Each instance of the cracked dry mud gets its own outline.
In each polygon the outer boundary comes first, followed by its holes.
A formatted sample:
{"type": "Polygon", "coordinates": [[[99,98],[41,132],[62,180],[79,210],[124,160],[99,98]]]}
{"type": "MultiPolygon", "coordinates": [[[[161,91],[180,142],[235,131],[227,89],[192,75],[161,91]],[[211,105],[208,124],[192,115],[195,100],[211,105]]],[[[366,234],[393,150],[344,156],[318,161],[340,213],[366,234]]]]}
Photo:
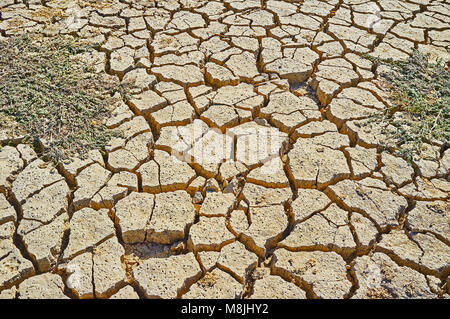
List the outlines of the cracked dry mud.
{"type": "MultiPolygon", "coordinates": [[[[18,143],[0,148],[0,298],[449,298],[450,250],[450,150],[437,141],[426,145],[427,151],[410,165],[388,149],[390,128],[369,119],[389,107],[388,94],[379,81],[380,71],[364,54],[382,58],[406,59],[415,48],[447,63],[450,59],[450,4],[445,0],[313,0],[295,1],[247,0],[201,1],[192,0],[144,1],[117,0],[83,1],[0,0],[0,38],[26,33],[76,35],[92,43],[101,43],[93,53],[82,55],[83,60],[131,85],[131,99],[118,103],[105,125],[123,134],[109,143],[105,157],[93,150],[87,159],[53,167],[40,160],[29,146],[18,143]],[[255,157],[256,147],[271,146],[263,156],[255,157]],[[204,161],[211,157],[220,159],[215,162],[204,161]]],[[[0,132],[0,142],[7,144],[6,132],[0,132]]]]}

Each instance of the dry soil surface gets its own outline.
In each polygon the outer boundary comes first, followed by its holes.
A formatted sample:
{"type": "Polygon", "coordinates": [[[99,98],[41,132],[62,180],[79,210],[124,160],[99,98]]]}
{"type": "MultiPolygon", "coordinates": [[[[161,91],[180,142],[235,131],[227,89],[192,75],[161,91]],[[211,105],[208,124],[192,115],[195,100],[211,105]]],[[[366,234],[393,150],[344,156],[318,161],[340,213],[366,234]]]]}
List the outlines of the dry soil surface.
{"type": "MultiPolygon", "coordinates": [[[[388,94],[379,81],[380,70],[363,55],[405,60],[414,49],[431,54],[429,58],[450,61],[450,3],[446,0],[333,0],[275,1],[271,0],[177,1],[110,0],[92,1],[0,0],[0,39],[24,32],[46,35],[71,34],[102,45],[81,59],[133,86],[130,100],[118,102],[106,126],[123,134],[109,143],[105,156],[93,150],[88,158],[55,167],[40,160],[28,145],[3,146],[0,152],[0,298],[449,298],[450,248],[449,176],[450,151],[437,142],[426,144],[422,156],[409,164],[389,150],[389,127],[372,119],[389,106],[388,94]]],[[[0,142],[7,144],[6,132],[0,132],[0,142]]]]}

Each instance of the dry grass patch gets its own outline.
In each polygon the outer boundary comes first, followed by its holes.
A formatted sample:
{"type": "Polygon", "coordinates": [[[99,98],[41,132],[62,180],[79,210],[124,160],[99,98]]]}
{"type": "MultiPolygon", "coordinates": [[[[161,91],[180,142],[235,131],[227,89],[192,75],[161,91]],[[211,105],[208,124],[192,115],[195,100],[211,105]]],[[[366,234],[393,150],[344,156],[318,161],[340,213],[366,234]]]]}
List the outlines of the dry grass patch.
{"type": "Polygon", "coordinates": [[[391,92],[391,102],[393,106],[385,112],[382,119],[397,128],[393,136],[397,142],[398,153],[410,160],[415,153],[420,153],[423,143],[434,143],[443,144],[444,149],[448,147],[450,135],[450,72],[448,66],[439,61],[431,63],[428,57],[415,50],[408,60],[395,62],[373,59],[378,63],[389,65],[393,72],[386,72],[382,74],[383,81],[391,92]]]}
{"type": "Polygon", "coordinates": [[[83,156],[91,149],[102,149],[114,134],[102,124],[109,114],[109,107],[114,103],[113,94],[117,92],[123,92],[123,88],[111,77],[103,73],[98,73],[91,67],[74,58],[75,55],[94,49],[71,37],[35,38],[25,35],[0,41],[0,110],[0,130],[20,130],[24,132],[27,141],[42,146],[37,150],[44,158],[55,162],[74,156],[83,156]]]}

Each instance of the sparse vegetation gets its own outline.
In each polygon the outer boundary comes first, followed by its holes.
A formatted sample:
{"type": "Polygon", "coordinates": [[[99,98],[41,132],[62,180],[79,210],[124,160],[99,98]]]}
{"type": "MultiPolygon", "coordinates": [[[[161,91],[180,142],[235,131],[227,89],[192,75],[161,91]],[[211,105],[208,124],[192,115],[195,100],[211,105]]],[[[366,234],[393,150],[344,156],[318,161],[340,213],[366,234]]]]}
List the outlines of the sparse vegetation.
{"type": "Polygon", "coordinates": [[[93,68],[74,59],[75,55],[94,49],[71,37],[39,38],[24,35],[0,41],[0,109],[0,130],[7,128],[10,132],[12,127],[16,131],[21,130],[29,142],[40,141],[39,145],[44,145],[41,154],[45,158],[56,162],[74,155],[85,156],[88,150],[96,148],[102,149],[114,133],[109,130],[102,124],[104,118],[108,116],[109,111],[108,107],[113,103],[112,94],[122,89],[118,83],[104,74],[94,72],[93,68]]]}
{"type": "Polygon", "coordinates": [[[377,61],[391,66],[394,72],[382,74],[391,91],[391,99],[393,107],[385,112],[384,119],[397,128],[394,136],[398,142],[399,152],[410,160],[414,153],[420,152],[423,142],[439,141],[448,145],[450,134],[450,116],[449,112],[450,102],[450,72],[447,66],[440,61],[430,64],[428,57],[415,50],[407,61],[394,62],[390,61],[377,61]]]}

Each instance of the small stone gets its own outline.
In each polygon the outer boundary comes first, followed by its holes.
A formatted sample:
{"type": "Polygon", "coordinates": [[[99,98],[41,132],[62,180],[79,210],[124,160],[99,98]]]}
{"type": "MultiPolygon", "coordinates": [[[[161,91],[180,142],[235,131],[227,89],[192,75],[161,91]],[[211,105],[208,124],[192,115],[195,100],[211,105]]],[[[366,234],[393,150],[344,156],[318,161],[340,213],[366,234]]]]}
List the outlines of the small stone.
{"type": "Polygon", "coordinates": [[[235,195],[236,196],[238,196],[242,188],[242,179],[239,179],[239,180],[235,177],[233,177],[231,181],[228,183],[227,184],[223,191],[224,194],[231,193],[235,195]]]}
{"type": "Polygon", "coordinates": [[[204,187],[207,193],[212,192],[218,192],[220,188],[218,182],[213,178],[211,178],[206,181],[205,187],[204,187]]]}
{"type": "Polygon", "coordinates": [[[195,192],[193,199],[193,203],[195,204],[199,204],[203,202],[203,196],[201,192],[200,191],[196,191],[198,192],[195,192]]]}

